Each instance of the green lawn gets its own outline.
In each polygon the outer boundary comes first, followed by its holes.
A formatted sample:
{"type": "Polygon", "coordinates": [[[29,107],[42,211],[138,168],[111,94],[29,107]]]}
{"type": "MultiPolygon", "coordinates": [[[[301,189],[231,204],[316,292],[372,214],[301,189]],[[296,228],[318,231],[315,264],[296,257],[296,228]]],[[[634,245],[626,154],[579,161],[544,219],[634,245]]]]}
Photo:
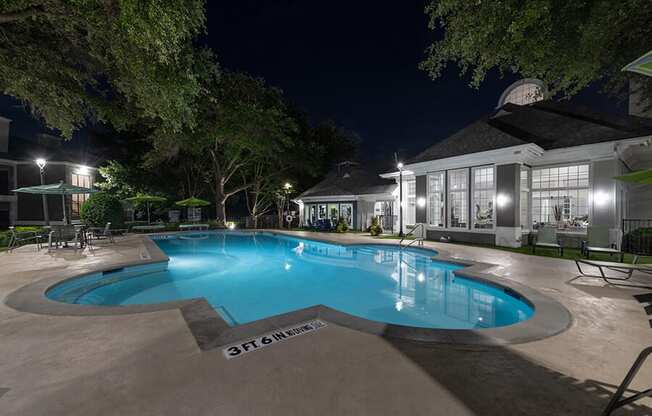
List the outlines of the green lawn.
{"type": "MultiPolygon", "coordinates": [[[[536,254],[533,254],[531,246],[528,246],[516,248],[477,244],[455,242],[452,244],[458,244],[468,246],[480,247],[531,255],[546,257],[562,258],[565,259],[572,260],[583,257],[578,248],[564,248],[564,253],[563,257],[560,257],[557,250],[537,248],[536,254]]],[[[590,259],[609,261],[619,261],[618,256],[611,256],[604,254],[592,254],[590,259]]],[[[652,256],[641,256],[639,259],[639,263],[652,263],[652,256]]],[[[629,263],[633,261],[634,255],[626,253],[624,257],[624,262],[629,263]]],[[[375,238],[384,239],[394,239],[398,241],[399,237],[392,235],[384,235],[375,238]]],[[[413,238],[411,236],[405,239],[408,240],[413,238]]]]}

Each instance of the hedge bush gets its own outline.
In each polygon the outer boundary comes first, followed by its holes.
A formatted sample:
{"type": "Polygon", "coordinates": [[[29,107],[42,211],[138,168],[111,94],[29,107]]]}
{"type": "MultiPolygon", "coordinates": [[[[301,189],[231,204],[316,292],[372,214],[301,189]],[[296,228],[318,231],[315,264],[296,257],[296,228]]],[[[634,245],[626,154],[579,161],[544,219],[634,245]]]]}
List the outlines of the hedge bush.
{"type": "Polygon", "coordinates": [[[105,192],[100,192],[92,195],[81,207],[80,212],[80,218],[87,224],[98,227],[104,227],[107,222],[111,222],[111,226],[114,228],[123,226],[124,219],[123,216],[123,209],[119,199],[113,195],[105,192]]]}

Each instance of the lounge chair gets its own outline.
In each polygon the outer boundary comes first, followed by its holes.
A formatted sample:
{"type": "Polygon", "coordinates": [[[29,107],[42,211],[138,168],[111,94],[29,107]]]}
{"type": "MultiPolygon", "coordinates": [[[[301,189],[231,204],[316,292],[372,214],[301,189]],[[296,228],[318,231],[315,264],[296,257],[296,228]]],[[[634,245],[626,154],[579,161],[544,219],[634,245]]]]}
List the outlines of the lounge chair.
{"type": "Polygon", "coordinates": [[[612,262],[606,261],[601,261],[585,259],[576,259],[575,261],[581,275],[589,277],[597,277],[601,278],[610,284],[609,279],[614,280],[627,280],[631,278],[632,274],[636,271],[652,275],[652,264],[638,264],[638,256],[635,256],[633,263],[612,262]],[[587,273],[582,269],[581,265],[596,267],[600,271],[600,275],[595,275],[587,273]],[[605,272],[605,270],[611,270],[625,275],[625,277],[616,277],[608,276],[605,272]]]}
{"type": "Polygon", "coordinates": [[[534,255],[537,247],[542,248],[553,249],[558,250],[560,256],[563,256],[563,247],[560,242],[557,235],[557,228],[544,226],[538,230],[538,231],[532,246],[532,252],[534,255]]]}
{"type": "Polygon", "coordinates": [[[90,241],[91,239],[99,240],[105,238],[110,242],[114,244],[114,236],[117,234],[122,234],[128,230],[124,229],[111,229],[111,222],[107,222],[105,227],[87,227],[87,235],[90,241]]]}
{"type": "Polygon", "coordinates": [[[60,244],[63,247],[69,247],[69,243],[72,243],[72,245],[75,250],[83,248],[83,235],[81,226],[67,225],[63,226],[53,226],[48,237],[48,251],[59,248],[60,244]]]}
{"type": "Polygon", "coordinates": [[[10,234],[8,248],[9,252],[23,244],[28,243],[35,243],[37,247],[37,250],[40,250],[42,242],[41,241],[42,235],[35,231],[16,231],[15,227],[11,226],[9,228],[10,234]]]}
{"type": "Polygon", "coordinates": [[[617,249],[615,244],[610,244],[609,239],[609,229],[605,226],[589,226],[587,229],[587,240],[582,242],[581,250],[584,256],[588,259],[591,253],[597,253],[613,255],[618,255],[622,264],[624,254],[622,251],[617,249]]]}

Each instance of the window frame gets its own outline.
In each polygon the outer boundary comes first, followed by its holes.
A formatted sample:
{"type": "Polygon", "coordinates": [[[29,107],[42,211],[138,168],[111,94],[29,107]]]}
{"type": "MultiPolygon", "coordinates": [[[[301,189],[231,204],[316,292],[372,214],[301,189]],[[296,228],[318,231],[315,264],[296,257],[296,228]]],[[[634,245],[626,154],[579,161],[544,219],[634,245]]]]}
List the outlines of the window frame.
{"type": "Polygon", "coordinates": [[[496,202],[495,204],[496,196],[496,169],[495,165],[483,165],[472,167],[470,173],[470,192],[469,219],[471,230],[491,230],[495,229],[496,219],[496,202]],[[490,200],[492,212],[490,226],[488,227],[475,227],[478,223],[476,220],[476,215],[474,212],[476,201],[476,191],[491,191],[491,196],[490,200]],[[491,169],[492,182],[490,187],[482,188],[476,187],[476,172],[482,170],[486,170],[491,169]]]}
{"type": "Polygon", "coordinates": [[[470,201],[469,197],[470,193],[470,168],[466,166],[465,168],[453,169],[447,170],[447,176],[446,182],[447,192],[446,190],[447,200],[446,208],[447,216],[446,220],[447,228],[454,230],[470,230],[470,201]],[[464,227],[457,226],[453,226],[451,215],[453,211],[453,203],[454,199],[451,195],[456,194],[462,194],[465,196],[460,200],[464,201],[464,208],[465,215],[463,223],[464,227]],[[453,175],[458,172],[464,172],[465,176],[464,189],[460,190],[455,190],[451,183],[453,175]]]}
{"type": "Polygon", "coordinates": [[[447,223],[447,182],[447,173],[446,169],[441,171],[431,172],[427,173],[427,190],[426,194],[427,212],[426,219],[428,227],[441,228],[445,228],[447,223]],[[436,176],[441,177],[441,187],[442,189],[436,192],[441,198],[442,207],[440,209],[441,214],[439,220],[440,225],[432,224],[432,216],[431,195],[433,194],[431,191],[431,178],[436,176]]]}
{"type": "MultiPolygon", "coordinates": [[[[529,206],[530,221],[532,229],[536,229],[534,226],[535,215],[534,210],[534,192],[569,191],[586,191],[586,212],[588,225],[590,225],[593,216],[591,199],[592,191],[592,184],[593,174],[592,163],[588,161],[575,162],[537,166],[530,167],[530,176],[529,180],[530,192],[530,208],[529,206]],[[561,187],[558,182],[556,187],[542,187],[534,188],[534,172],[558,168],[568,168],[570,167],[578,167],[578,185],[574,186],[567,186],[561,187]],[[579,166],[587,166],[587,179],[586,186],[579,186],[579,166]]],[[[569,229],[585,230],[587,227],[572,227],[569,229]]],[[[554,222],[543,222],[539,221],[538,223],[548,224],[554,224],[554,222]]],[[[539,209],[539,216],[541,216],[541,209],[539,209]]],[[[562,218],[564,217],[563,213],[562,218]]]]}

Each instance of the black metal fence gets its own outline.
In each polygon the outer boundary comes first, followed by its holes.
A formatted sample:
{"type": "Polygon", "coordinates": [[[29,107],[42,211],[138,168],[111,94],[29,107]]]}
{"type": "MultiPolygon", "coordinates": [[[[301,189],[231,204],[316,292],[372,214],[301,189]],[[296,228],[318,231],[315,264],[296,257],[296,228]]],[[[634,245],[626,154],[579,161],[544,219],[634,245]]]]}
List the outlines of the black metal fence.
{"type": "Polygon", "coordinates": [[[624,219],[622,226],[623,235],[622,248],[623,251],[639,255],[652,255],[652,219],[624,219]]]}

